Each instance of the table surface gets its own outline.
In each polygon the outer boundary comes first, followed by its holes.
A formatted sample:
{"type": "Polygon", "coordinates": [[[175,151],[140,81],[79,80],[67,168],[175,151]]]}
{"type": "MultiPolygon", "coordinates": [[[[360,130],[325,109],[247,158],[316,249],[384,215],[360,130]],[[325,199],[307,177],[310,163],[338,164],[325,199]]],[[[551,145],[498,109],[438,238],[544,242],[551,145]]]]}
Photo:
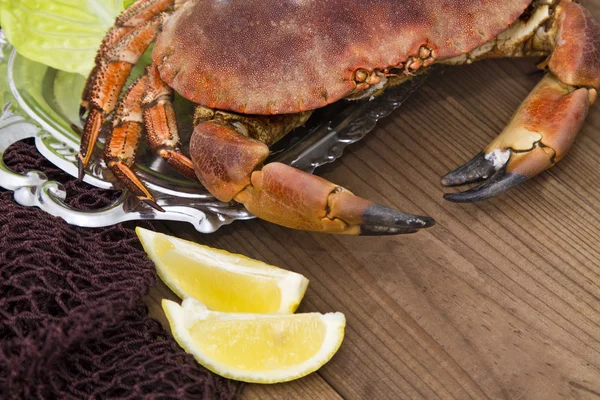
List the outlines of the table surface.
{"type": "MultiPolygon", "coordinates": [[[[252,257],[304,274],[311,282],[299,311],[342,311],[347,317],[346,338],[335,357],[315,374],[290,383],[269,386],[247,385],[242,395],[248,399],[407,399],[483,399],[590,399],[600,397],[600,160],[600,104],[596,104],[570,153],[557,166],[500,197],[476,204],[455,204],[442,200],[441,175],[470,159],[501,131],[518,105],[541,77],[531,59],[503,59],[444,69],[430,77],[424,87],[359,143],[349,147],[341,159],[316,171],[320,175],[366,197],[401,210],[433,216],[438,225],[419,234],[388,237],[345,237],[293,231],[258,220],[233,223],[210,235],[200,234],[184,223],[158,224],[161,231],[252,257]]],[[[147,299],[152,315],[164,322],[159,300],[176,297],[160,283],[147,299]]],[[[600,0],[586,2],[587,7],[600,19],[600,0]]]]}

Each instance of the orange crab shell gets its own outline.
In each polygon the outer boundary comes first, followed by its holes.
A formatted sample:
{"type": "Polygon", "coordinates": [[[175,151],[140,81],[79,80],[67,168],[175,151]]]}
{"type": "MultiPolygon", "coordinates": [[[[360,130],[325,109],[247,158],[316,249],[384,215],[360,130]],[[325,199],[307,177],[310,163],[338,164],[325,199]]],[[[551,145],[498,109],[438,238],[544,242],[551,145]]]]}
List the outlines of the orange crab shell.
{"type": "Polygon", "coordinates": [[[347,96],[356,89],[354,75],[357,68],[371,71],[396,66],[417,55],[422,45],[434,50],[437,58],[447,58],[468,52],[493,38],[514,22],[530,4],[530,0],[245,0],[188,0],[167,21],[153,51],[153,58],[164,81],[189,100],[209,107],[248,114],[275,114],[292,113],[319,108],[347,96]]]}

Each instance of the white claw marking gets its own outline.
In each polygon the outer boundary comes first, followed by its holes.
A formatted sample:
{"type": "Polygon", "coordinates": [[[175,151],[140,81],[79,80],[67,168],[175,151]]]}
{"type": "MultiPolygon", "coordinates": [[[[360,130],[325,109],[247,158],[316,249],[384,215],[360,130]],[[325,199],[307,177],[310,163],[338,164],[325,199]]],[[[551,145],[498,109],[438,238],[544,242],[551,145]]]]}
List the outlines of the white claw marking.
{"type": "Polygon", "coordinates": [[[507,164],[510,157],[510,150],[505,150],[495,149],[490,153],[485,154],[485,160],[492,161],[494,169],[497,171],[504,167],[507,164]]]}

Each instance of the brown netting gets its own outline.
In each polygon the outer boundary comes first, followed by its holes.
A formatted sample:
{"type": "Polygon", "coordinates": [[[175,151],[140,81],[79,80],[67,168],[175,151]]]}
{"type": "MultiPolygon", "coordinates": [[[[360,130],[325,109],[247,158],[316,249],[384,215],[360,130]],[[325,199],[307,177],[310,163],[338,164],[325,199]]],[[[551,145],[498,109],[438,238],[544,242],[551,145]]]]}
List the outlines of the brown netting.
{"type": "MultiPolygon", "coordinates": [[[[0,191],[0,398],[5,399],[188,399],[226,399],[236,397],[240,389],[239,384],[214,375],[200,366],[176,344],[157,322],[147,316],[147,310],[141,299],[156,280],[153,265],[138,246],[134,231],[121,225],[98,229],[85,229],[72,226],[35,208],[22,207],[15,203],[11,192],[0,191]]],[[[7,151],[4,158],[7,165],[15,171],[41,170],[50,178],[64,183],[69,196],[66,201],[74,207],[92,209],[108,205],[120,194],[116,191],[96,189],[72,179],[44,159],[30,142],[18,142],[7,151]]]]}

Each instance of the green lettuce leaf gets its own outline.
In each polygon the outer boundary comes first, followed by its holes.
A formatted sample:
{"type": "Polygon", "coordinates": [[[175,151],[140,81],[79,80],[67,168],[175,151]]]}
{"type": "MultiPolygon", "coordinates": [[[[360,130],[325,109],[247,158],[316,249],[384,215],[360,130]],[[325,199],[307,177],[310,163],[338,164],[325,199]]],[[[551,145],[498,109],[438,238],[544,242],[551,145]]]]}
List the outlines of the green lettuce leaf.
{"type": "Polygon", "coordinates": [[[28,58],[60,70],[87,75],[94,65],[94,59],[104,35],[112,25],[115,18],[135,0],[0,0],[0,25],[5,32],[9,41],[19,53],[28,58]]]}

